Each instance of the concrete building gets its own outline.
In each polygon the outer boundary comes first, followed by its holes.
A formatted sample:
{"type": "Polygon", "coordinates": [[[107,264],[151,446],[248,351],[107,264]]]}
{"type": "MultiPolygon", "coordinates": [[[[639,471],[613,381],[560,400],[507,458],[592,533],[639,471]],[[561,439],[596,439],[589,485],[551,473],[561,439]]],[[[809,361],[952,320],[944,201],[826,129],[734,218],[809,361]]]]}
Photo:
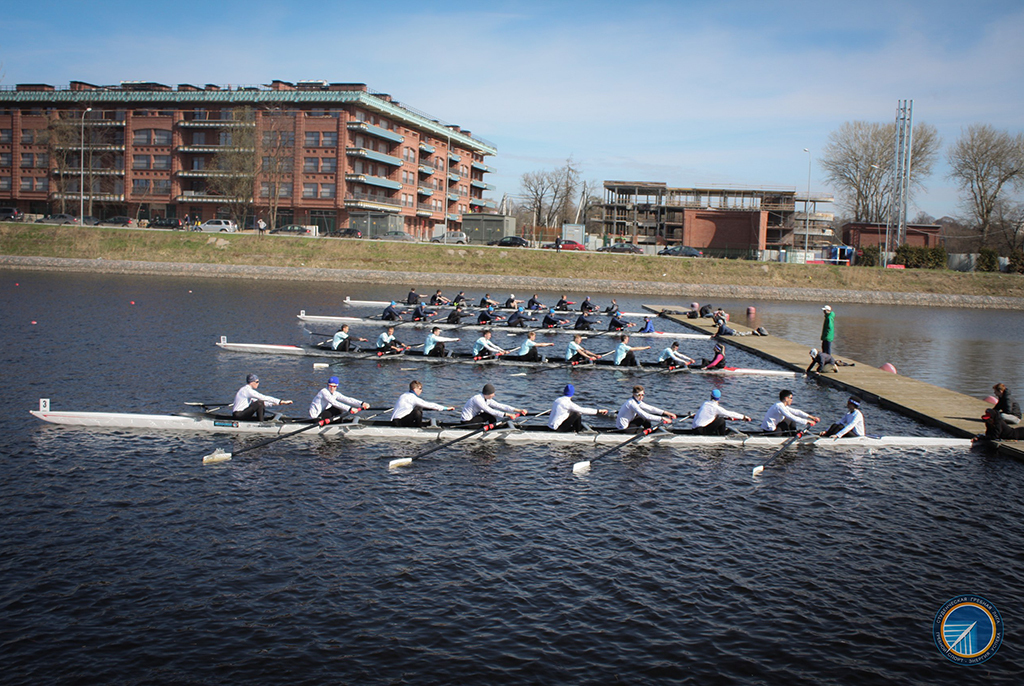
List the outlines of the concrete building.
{"type": "Polygon", "coordinates": [[[207,218],[238,216],[240,207],[278,224],[317,224],[324,233],[349,227],[353,220],[400,229],[426,239],[440,226],[460,230],[463,214],[489,212],[496,204],[483,196],[494,187],[484,179],[492,170],[485,159],[497,153],[495,146],[456,125],[445,123],[360,84],[274,81],[270,85],[221,87],[129,82],[107,87],[73,81],[66,89],[43,84],[23,84],[0,91],[0,204],[39,214],[63,212],[96,216],[207,218]],[[385,214],[388,222],[370,221],[385,214]]]}

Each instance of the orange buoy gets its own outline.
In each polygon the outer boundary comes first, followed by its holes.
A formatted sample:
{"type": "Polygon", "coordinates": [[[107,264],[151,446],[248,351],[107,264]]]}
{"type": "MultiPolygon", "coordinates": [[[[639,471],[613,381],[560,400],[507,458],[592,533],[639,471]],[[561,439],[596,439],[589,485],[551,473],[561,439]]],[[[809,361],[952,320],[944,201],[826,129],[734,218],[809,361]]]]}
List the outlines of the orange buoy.
{"type": "Polygon", "coordinates": [[[893,365],[889,363],[885,363],[879,368],[882,370],[894,374],[898,373],[896,369],[893,365]]]}
{"type": "Polygon", "coordinates": [[[989,396],[984,399],[984,401],[993,405],[994,405],[998,403],[998,399],[993,396],[989,396]]]}
{"type": "Polygon", "coordinates": [[[747,316],[750,317],[754,316],[756,313],[756,308],[750,305],[747,309],[747,316]]]}

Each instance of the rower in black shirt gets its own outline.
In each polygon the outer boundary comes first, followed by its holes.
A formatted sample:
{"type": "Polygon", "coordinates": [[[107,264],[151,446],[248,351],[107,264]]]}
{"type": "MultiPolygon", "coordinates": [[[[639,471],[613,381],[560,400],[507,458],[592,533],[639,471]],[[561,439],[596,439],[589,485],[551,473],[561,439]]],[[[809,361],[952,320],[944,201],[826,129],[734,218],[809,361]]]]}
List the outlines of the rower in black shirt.
{"type": "Polygon", "coordinates": [[[509,316],[507,323],[509,327],[526,327],[528,326],[527,322],[532,321],[536,321],[535,317],[526,316],[523,306],[519,306],[516,311],[509,316]]]}
{"type": "Polygon", "coordinates": [[[412,315],[412,321],[424,321],[436,314],[436,312],[428,311],[424,303],[418,303],[412,315]]]}
{"type": "Polygon", "coordinates": [[[576,321],[573,328],[577,330],[583,330],[588,331],[593,329],[596,324],[600,323],[599,320],[587,317],[586,314],[580,314],[576,321]]]}
{"type": "Polygon", "coordinates": [[[537,294],[535,294],[527,301],[527,309],[532,310],[540,310],[547,309],[545,305],[540,301],[537,294]]]}
{"type": "Polygon", "coordinates": [[[549,311],[545,316],[541,324],[541,328],[553,328],[562,326],[568,324],[570,320],[557,318],[549,311]]]}
{"type": "Polygon", "coordinates": [[[608,329],[610,331],[620,331],[629,327],[634,326],[634,323],[628,322],[622,318],[621,312],[616,311],[612,315],[608,329]]]}
{"type": "Polygon", "coordinates": [[[401,321],[404,311],[397,309],[397,303],[392,300],[384,310],[381,316],[382,321],[401,321]]]}
{"type": "Polygon", "coordinates": [[[452,301],[452,305],[459,305],[465,303],[467,300],[464,291],[459,291],[459,292],[452,301]]]}
{"type": "Polygon", "coordinates": [[[496,314],[493,306],[488,306],[486,309],[481,311],[478,316],[478,324],[482,325],[491,324],[505,318],[496,314]]]}
{"type": "Polygon", "coordinates": [[[504,306],[507,309],[514,309],[518,308],[522,301],[516,299],[514,294],[510,294],[509,298],[505,301],[504,306]]]}
{"type": "Polygon", "coordinates": [[[614,315],[618,311],[618,307],[616,299],[612,299],[610,305],[604,311],[604,315],[614,315]]]}
{"type": "Polygon", "coordinates": [[[447,315],[447,323],[452,324],[460,324],[462,319],[473,316],[470,314],[465,312],[461,303],[460,303],[447,315]]]}
{"type": "Polygon", "coordinates": [[[406,304],[412,306],[420,304],[419,296],[417,293],[415,288],[412,288],[407,296],[406,304]]]}
{"type": "Polygon", "coordinates": [[[556,310],[566,311],[570,309],[570,305],[575,304],[566,299],[566,295],[563,294],[553,309],[556,310]]]}
{"type": "Polygon", "coordinates": [[[590,297],[588,295],[580,305],[579,311],[585,314],[597,309],[595,305],[590,301],[590,297]]]}
{"type": "Polygon", "coordinates": [[[434,295],[430,299],[430,305],[435,306],[441,306],[446,305],[450,303],[449,299],[443,296],[441,289],[438,289],[434,295]]]}
{"type": "Polygon", "coordinates": [[[491,299],[489,293],[486,293],[481,299],[479,305],[480,308],[494,307],[498,307],[498,302],[491,299]]]}

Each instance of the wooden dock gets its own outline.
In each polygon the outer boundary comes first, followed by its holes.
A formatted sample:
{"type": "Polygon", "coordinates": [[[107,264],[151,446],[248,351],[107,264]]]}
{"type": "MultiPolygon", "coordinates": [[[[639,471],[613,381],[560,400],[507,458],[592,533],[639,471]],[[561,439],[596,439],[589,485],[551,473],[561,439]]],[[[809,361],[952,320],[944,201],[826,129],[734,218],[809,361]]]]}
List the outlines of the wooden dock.
{"type": "MultiPolygon", "coordinates": [[[[938,427],[958,437],[970,437],[985,431],[981,416],[991,405],[982,400],[896,374],[844,357],[843,361],[850,362],[855,366],[839,367],[839,372],[818,374],[819,382],[834,387],[910,417],[922,423],[938,427]]],[[[722,336],[722,342],[795,371],[803,372],[810,363],[809,347],[773,336],[722,336]]],[[[710,318],[687,319],[683,309],[644,305],[644,309],[690,329],[713,336],[718,330],[710,318]]],[[[1001,452],[1024,460],[1024,450],[1019,446],[1004,442],[998,446],[1001,452]]],[[[729,321],[729,327],[740,333],[750,332],[751,328],[729,321]]]]}

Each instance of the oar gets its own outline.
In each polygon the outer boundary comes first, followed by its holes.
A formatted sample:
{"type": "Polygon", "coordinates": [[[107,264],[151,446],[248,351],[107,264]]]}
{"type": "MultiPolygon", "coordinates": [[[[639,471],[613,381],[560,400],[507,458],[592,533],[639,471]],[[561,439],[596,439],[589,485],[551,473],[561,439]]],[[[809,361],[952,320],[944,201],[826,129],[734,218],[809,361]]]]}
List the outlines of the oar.
{"type": "Polygon", "coordinates": [[[488,424],[476,430],[431,449],[410,457],[393,459],[388,464],[389,469],[393,469],[399,467],[409,465],[415,460],[449,447],[457,443],[480,434],[490,431],[503,424],[507,424],[511,429],[511,422],[520,415],[516,414],[511,416],[507,421],[488,424]]]}
{"type": "Polygon", "coordinates": [[[228,402],[209,403],[199,402],[185,402],[184,404],[188,406],[199,407],[206,409],[213,410],[229,405],[233,404],[233,400],[228,402]]]}
{"type": "Polygon", "coordinates": [[[752,477],[755,477],[759,474],[764,471],[765,467],[777,458],[791,445],[803,436],[808,430],[804,429],[785,441],[773,455],[761,465],[754,467],[752,471],[752,477]]]}
{"type": "Polygon", "coordinates": [[[203,457],[203,464],[225,461],[232,459],[233,455],[237,455],[246,452],[271,444],[275,442],[313,429],[320,428],[329,424],[338,419],[339,417],[321,419],[303,428],[293,432],[288,432],[243,448],[233,453],[227,452],[217,448],[214,452],[203,457]]]}
{"type": "Polygon", "coordinates": [[[640,433],[621,443],[609,449],[590,460],[582,461],[578,462],[573,465],[573,474],[581,474],[589,472],[592,462],[612,453],[628,445],[638,441],[650,434],[661,429],[661,425],[645,429],[640,433]]]}

